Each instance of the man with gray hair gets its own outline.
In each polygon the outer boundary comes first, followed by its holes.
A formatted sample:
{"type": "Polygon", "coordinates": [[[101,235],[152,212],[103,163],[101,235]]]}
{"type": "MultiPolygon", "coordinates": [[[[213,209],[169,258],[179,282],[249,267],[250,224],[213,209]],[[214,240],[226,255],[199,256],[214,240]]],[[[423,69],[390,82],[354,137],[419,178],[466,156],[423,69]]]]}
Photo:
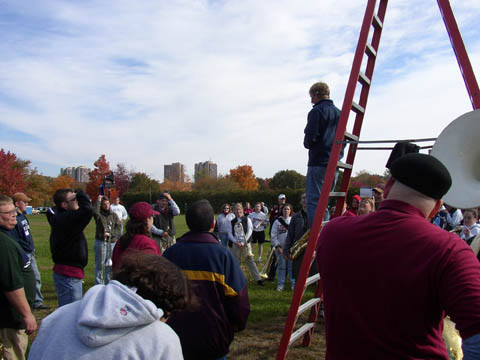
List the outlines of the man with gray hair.
{"type": "MultiPolygon", "coordinates": [[[[327,168],[340,114],[340,110],[336,107],[330,98],[330,90],[327,84],[322,82],[317,82],[310,87],[309,94],[313,107],[309,113],[306,127],[304,131],[304,147],[309,150],[309,154],[308,167],[306,179],[307,212],[309,229],[313,225],[313,221],[327,168]]],[[[328,210],[325,211],[325,220],[328,220],[329,216],[328,210]]],[[[343,158],[343,148],[340,157],[343,158]]]]}
{"type": "Polygon", "coordinates": [[[370,358],[375,359],[449,359],[442,335],[444,316],[449,315],[463,339],[464,359],[479,359],[480,349],[480,264],[469,246],[456,235],[445,231],[429,222],[442,206],[442,198],[451,187],[451,177],[445,166],[435,157],[417,153],[410,153],[395,160],[391,166],[391,177],[383,189],[386,198],[375,212],[361,217],[337,217],[324,226],[319,237],[317,248],[317,261],[323,285],[327,348],[326,359],[370,358]]]}

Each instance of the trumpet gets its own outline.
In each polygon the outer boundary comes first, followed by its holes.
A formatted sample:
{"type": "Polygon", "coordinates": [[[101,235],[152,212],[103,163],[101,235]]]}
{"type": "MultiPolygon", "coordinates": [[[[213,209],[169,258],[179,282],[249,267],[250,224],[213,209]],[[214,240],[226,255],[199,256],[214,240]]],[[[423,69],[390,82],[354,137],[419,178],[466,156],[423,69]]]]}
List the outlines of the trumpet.
{"type": "Polygon", "coordinates": [[[268,275],[272,266],[274,265],[275,255],[274,257],[275,249],[276,248],[272,247],[268,255],[267,260],[265,264],[260,273],[260,277],[265,280],[266,279],[268,278],[268,275]]]}

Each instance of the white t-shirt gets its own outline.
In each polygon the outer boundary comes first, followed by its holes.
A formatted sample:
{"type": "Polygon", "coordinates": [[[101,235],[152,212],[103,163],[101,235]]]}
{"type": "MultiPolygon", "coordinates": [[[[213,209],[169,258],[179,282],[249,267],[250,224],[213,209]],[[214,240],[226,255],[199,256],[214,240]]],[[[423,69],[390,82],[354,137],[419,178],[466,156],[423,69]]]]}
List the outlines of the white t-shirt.
{"type": "Polygon", "coordinates": [[[259,213],[254,212],[249,215],[250,220],[252,221],[253,227],[253,231],[259,232],[260,231],[264,231],[265,227],[268,222],[266,214],[260,211],[259,213]],[[263,226],[262,222],[264,222],[263,226]]]}

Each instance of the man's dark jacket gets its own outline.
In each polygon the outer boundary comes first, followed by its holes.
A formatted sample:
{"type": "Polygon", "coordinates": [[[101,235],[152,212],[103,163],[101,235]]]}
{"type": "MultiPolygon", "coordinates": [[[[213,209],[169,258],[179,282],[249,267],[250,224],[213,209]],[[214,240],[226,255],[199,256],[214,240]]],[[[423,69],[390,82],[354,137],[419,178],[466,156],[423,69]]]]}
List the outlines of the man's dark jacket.
{"type": "Polygon", "coordinates": [[[82,269],[88,264],[88,251],[87,242],[83,232],[93,216],[93,208],[88,195],[82,191],[78,191],[76,195],[79,207],[79,210],[66,210],[62,208],[55,207],[50,209],[47,213],[47,217],[51,227],[50,242],[50,247],[54,264],[66,265],[82,269]]]}
{"type": "MultiPolygon", "coordinates": [[[[332,100],[328,99],[323,99],[312,108],[308,115],[307,125],[304,131],[305,135],[304,140],[304,147],[309,149],[309,155],[308,166],[327,166],[330,156],[331,149],[333,144],[340,114],[340,110],[334,105],[332,100]]],[[[342,158],[344,145],[341,154],[340,158],[342,158]]]]}
{"type": "Polygon", "coordinates": [[[211,232],[188,232],[177,240],[176,244],[166,250],[163,256],[174,263],[182,269],[194,286],[195,293],[200,303],[199,309],[195,311],[185,311],[173,313],[167,322],[179,336],[185,360],[217,359],[229,353],[229,345],[233,340],[234,332],[243,330],[246,325],[250,309],[246,280],[237,261],[228,249],[220,244],[217,238],[211,232]]]}

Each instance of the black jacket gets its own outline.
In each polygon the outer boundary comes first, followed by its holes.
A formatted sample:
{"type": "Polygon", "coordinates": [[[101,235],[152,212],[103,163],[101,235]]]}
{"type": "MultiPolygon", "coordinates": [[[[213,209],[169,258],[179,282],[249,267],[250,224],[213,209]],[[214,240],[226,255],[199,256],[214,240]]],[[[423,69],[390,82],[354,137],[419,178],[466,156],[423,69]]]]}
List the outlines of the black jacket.
{"type": "Polygon", "coordinates": [[[88,195],[82,191],[78,191],[76,197],[79,205],[79,209],[74,211],[55,207],[50,209],[47,213],[47,217],[51,227],[50,242],[50,248],[52,255],[53,262],[56,264],[66,265],[83,269],[88,264],[88,251],[87,242],[83,232],[93,216],[93,208],[88,195]]]}

